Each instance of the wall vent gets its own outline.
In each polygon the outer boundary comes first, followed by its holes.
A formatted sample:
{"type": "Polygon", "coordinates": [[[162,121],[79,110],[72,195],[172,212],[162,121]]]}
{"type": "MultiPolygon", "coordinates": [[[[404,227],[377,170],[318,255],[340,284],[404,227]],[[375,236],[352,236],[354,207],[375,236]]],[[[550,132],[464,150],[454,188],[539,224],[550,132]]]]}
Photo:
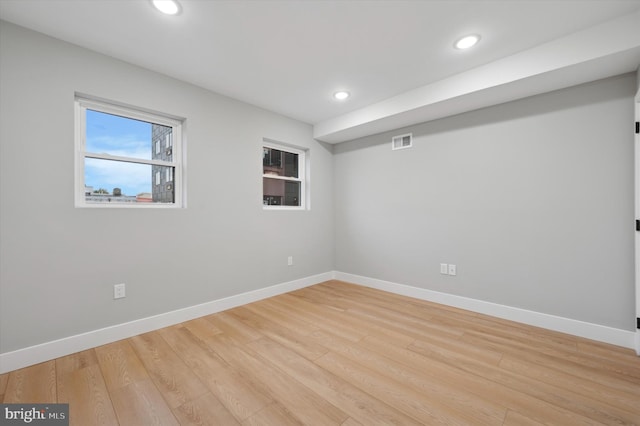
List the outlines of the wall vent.
{"type": "Polygon", "coordinates": [[[396,150],[400,149],[411,148],[412,146],[412,134],[411,133],[402,135],[392,137],[392,150],[396,150]]]}

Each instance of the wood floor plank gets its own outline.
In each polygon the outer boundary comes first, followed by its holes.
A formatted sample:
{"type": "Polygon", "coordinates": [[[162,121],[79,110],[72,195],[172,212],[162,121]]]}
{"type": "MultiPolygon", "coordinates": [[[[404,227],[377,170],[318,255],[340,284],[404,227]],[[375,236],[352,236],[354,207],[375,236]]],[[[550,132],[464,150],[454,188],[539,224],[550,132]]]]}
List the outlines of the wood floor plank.
{"type": "Polygon", "coordinates": [[[320,307],[290,295],[285,294],[273,300],[273,303],[279,304],[282,308],[286,310],[290,316],[294,316],[300,318],[304,321],[313,323],[319,328],[332,330],[347,339],[357,341],[363,337],[366,333],[344,322],[339,312],[332,312],[332,315],[327,315],[320,307]]]}
{"type": "Polygon", "coordinates": [[[153,381],[169,404],[173,408],[195,399],[207,392],[207,389],[193,372],[170,347],[157,332],[150,332],[130,339],[132,345],[151,377],[153,381]]]}
{"type": "Polygon", "coordinates": [[[509,410],[505,419],[503,426],[543,426],[543,423],[538,422],[515,411],[509,410]]]}
{"type": "Polygon", "coordinates": [[[268,362],[272,363],[278,368],[284,371],[356,420],[367,425],[419,425],[419,422],[391,407],[384,402],[369,395],[347,381],[340,378],[282,346],[265,338],[247,343],[268,362]]]}
{"type": "Polygon", "coordinates": [[[71,425],[116,425],[120,426],[175,425],[298,425],[347,426],[443,424],[528,426],[551,425],[640,425],[640,359],[634,351],[409,297],[337,281],[315,285],[46,362],[0,375],[0,403],[70,403],[71,425]]]}
{"type": "MultiPolygon", "coordinates": [[[[62,374],[58,373],[57,381],[58,385],[58,403],[69,403],[69,416],[70,426],[100,425],[118,425],[118,421],[99,366],[97,362],[81,368],[74,368],[62,374]]],[[[82,358],[82,356],[68,358],[59,364],[73,364],[77,367],[83,363],[74,362],[82,358]]]]}
{"type": "Polygon", "coordinates": [[[96,355],[104,377],[106,385],[110,392],[138,381],[149,379],[148,373],[133,349],[129,340],[123,340],[95,348],[96,355]]]}
{"type": "Polygon", "coordinates": [[[339,312],[345,312],[352,307],[348,299],[340,295],[331,292],[326,289],[320,290],[313,287],[307,287],[289,293],[290,295],[301,298],[311,303],[315,303],[325,309],[333,310],[339,312]]]}
{"type": "Polygon", "coordinates": [[[543,344],[554,344],[562,348],[576,350],[576,342],[585,340],[575,339],[571,336],[509,321],[444,305],[436,304],[432,302],[395,295],[388,297],[386,292],[352,285],[342,285],[339,281],[336,285],[329,285],[332,291],[346,292],[348,294],[359,295],[358,299],[365,297],[366,303],[358,304],[354,302],[355,306],[375,307],[371,312],[374,316],[379,313],[384,314],[388,309],[401,315],[399,319],[402,323],[402,316],[411,315],[416,319],[425,319],[429,326],[449,332],[461,333],[469,329],[495,330],[531,342],[537,342],[543,344]],[[371,297],[366,297],[370,289],[376,296],[376,302],[371,302],[371,297]]]}
{"type": "Polygon", "coordinates": [[[221,339],[221,344],[212,343],[219,355],[232,365],[236,371],[251,380],[254,385],[270,395],[283,407],[293,414],[296,418],[306,424],[327,424],[331,425],[340,424],[348,417],[344,412],[320,397],[315,393],[300,383],[293,377],[265,362],[258,353],[245,346],[241,347],[235,345],[231,342],[224,342],[224,336],[215,336],[214,339],[221,339]]]}
{"type": "Polygon", "coordinates": [[[119,387],[110,392],[114,408],[121,425],[170,426],[175,426],[179,424],[169,407],[150,378],[133,382],[125,386],[119,387]]]}
{"type": "Polygon", "coordinates": [[[4,400],[4,395],[6,391],[7,386],[9,377],[9,373],[4,373],[6,374],[0,374],[0,402],[1,404],[4,400]]]}
{"type": "Polygon", "coordinates": [[[448,311],[440,313],[433,313],[431,321],[440,326],[457,330],[463,333],[467,332],[471,330],[489,333],[514,342],[520,342],[526,345],[535,345],[540,349],[544,348],[553,351],[562,351],[568,353],[577,352],[577,343],[572,339],[567,339],[565,334],[549,332],[536,327],[521,324],[517,324],[500,319],[478,314],[472,318],[458,313],[454,314],[448,311]]]}
{"type": "Polygon", "coordinates": [[[461,339],[467,342],[476,345],[480,348],[485,348],[498,351],[542,365],[554,365],[558,370],[568,372],[578,377],[583,376],[595,382],[602,383],[613,388],[628,392],[636,393],[640,391],[640,380],[635,378],[635,370],[638,359],[634,362],[630,361],[627,365],[610,368],[605,362],[586,356],[582,356],[578,354],[538,347],[534,350],[527,344],[484,332],[480,333],[474,330],[469,330],[461,339]]]}
{"type": "Polygon", "coordinates": [[[407,387],[372,369],[368,369],[361,364],[343,357],[337,354],[330,352],[314,362],[339,377],[347,378],[350,382],[377,399],[385,402],[395,409],[406,414],[422,424],[436,425],[455,424],[497,425],[502,423],[504,414],[493,418],[478,415],[472,410],[467,411],[456,409],[446,403],[446,396],[438,395],[438,390],[445,390],[445,394],[452,395],[443,387],[435,390],[433,385],[421,392],[411,387],[407,387]]]}
{"type": "Polygon", "coordinates": [[[259,330],[261,334],[293,350],[308,359],[313,360],[325,354],[329,350],[323,346],[318,344],[315,340],[308,337],[308,334],[300,334],[294,329],[287,328],[271,320],[260,314],[260,310],[250,309],[240,307],[232,310],[228,313],[234,316],[256,330],[259,330]]]}
{"type": "MultiPolygon", "coordinates": [[[[517,411],[537,421],[561,424],[576,424],[593,425],[602,423],[585,415],[582,406],[578,405],[572,397],[556,388],[530,379],[522,375],[508,371],[492,365],[478,363],[470,359],[457,359],[453,361],[436,351],[430,351],[426,352],[421,348],[410,346],[408,350],[424,356],[431,368],[439,368],[439,364],[444,364],[467,373],[472,383],[467,383],[467,387],[474,386],[474,392],[484,392],[498,399],[509,408],[517,411]],[[489,383],[493,387],[487,387],[489,383]]],[[[450,370],[443,369],[443,375],[450,370]]]]}
{"type": "Polygon", "coordinates": [[[491,365],[498,365],[504,356],[503,352],[485,348],[480,348],[465,341],[454,339],[445,339],[438,335],[433,335],[426,338],[422,337],[411,342],[408,346],[419,349],[424,353],[431,351],[439,351],[443,356],[447,356],[453,359],[462,358],[467,358],[472,359],[478,362],[485,363],[491,365]]]}
{"type": "MultiPolygon", "coordinates": [[[[356,329],[368,335],[369,334],[383,335],[388,340],[390,344],[405,346],[411,342],[413,338],[404,333],[399,333],[396,329],[392,329],[386,324],[381,324],[377,321],[372,321],[370,317],[364,318],[354,314],[354,306],[358,303],[352,300],[351,307],[346,307],[339,309],[330,306],[334,303],[336,297],[330,296],[321,299],[320,306],[328,306],[338,311],[333,314],[343,323],[343,327],[347,325],[356,329]]],[[[319,298],[319,295],[324,293],[315,289],[306,288],[293,293],[296,297],[300,297],[309,303],[314,303],[309,295],[319,298]]]]}
{"type": "Polygon", "coordinates": [[[160,331],[162,336],[172,348],[193,371],[207,387],[234,416],[240,423],[244,420],[273,402],[272,398],[256,389],[239,374],[232,369],[229,364],[209,349],[201,346],[202,342],[186,328],[180,329],[164,329],[160,331]]]}
{"type": "Polygon", "coordinates": [[[455,339],[463,335],[463,331],[455,329],[433,324],[429,318],[420,318],[391,310],[385,310],[382,308],[374,309],[358,306],[356,306],[348,311],[349,315],[353,316],[377,325],[397,334],[403,334],[413,339],[422,338],[433,336],[439,336],[445,339],[455,339]]]}
{"type": "Polygon", "coordinates": [[[276,298],[270,298],[261,301],[252,303],[244,306],[244,308],[254,311],[268,318],[273,322],[300,335],[306,335],[319,329],[312,321],[306,320],[299,318],[295,321],[292,320],[292,317],[286,306],[274,303],[276,298]]]}
{"type": "Polygon", "coordinates": [[[498,365],[502,368],[557,387],[563,388],[574,393],[582,395],[602,402],[613,407],[617,407],[623,410],[632,410],[637,406],[640,401],[640,388],[635,392],[625,392],[612,387],[603,388],[601,383],[592,381],[582,376],[577,376],[568,372],[520,359],[509,355],[504,357],[498,365]]]}
{"type": "MultiPolygon", "coordinates": [[[[518,378],[506,375],[507,379],[499,380],[501,371],[498,367],[475,361],[469,358],[453,359],[439,355],[439,352],[423,354],[410,348],[400,348],[388,345],[383,340],[372,337],[367,337],[361,342],[362,346],[384,355],[421,372],[418,378],[428,377],[432,380],[443,380],[454,385],[458,389],[499,402],[506,407],[520,412],[540,421],[562,425],[583,422],[583,424],[598,424],[573,412],[542,401],[520,390],[530,384],[519,387],[510,387],[510,379],[517,382],[518,378]]],[[[407,377],[408,382],[416,380],[412,377],[407,377]]]]}
{"type": "Polygon", "coordinates": [[[55,403],[57,400],[57,390],[55,364],[55,360],[52,360],[14,371],[9,373],[8,381],[4,398],[4,403],[55,403]]]}
{"type": "MultiPolygon", "coordinates": [[[[413,412],[413,417],[429,424],[442,423],[447,419],[469,424],[498,424],[502,422],[507,410],[506,406],[496,403],[490,398],[468,392],[465,387],[469,381],[462,373],[454,371],[440,378],[444,366],[439,366],[438,372],[434,374],[429,368],[411,368],[377,351],[373,351],[334,336],[325,335],[322,331],[313,334],[332,348],[332,352],[315,362],[340,376],[352,374],[351,380],[360,382],[370,393],[377,388],[366,382],[376,379],[378,392],[393,392],[386,398],[380,398],[386,401],[400,395],[397,402],[401,404],[411,401],[411,405],[402,410],[408,413],[407,408],[413,412]],[[334,358],[335,353],[349,360],[349,362],[334,358]],[[433,417],[423,418],[425,412],[433,417]],[[334,368],[344,366],[341,371],[334,368]],[[337,373],[343,371],[342,375],[337,373]]],[[[365,339],[373,339],[370,335],[365,339]]]]}
{"type": "Polygon", "coordinates": [[[98,359],[94,349],[90,349],[56,359],[56,372],[58,376],[73,372],[83,368],[89,367],[98,364],[98,359]]]}
{"type": "MultiPolygon", "coordinates": [[[[617,381],[621,380],[629,383],[631,388],[638,388],[640,385],[640,366],[639,359],[632,350],[628,351],[634,355],[627,357],[627,360],[621,362],[617,360],[588,355],[581,352],[570,354],[558,354],[554,355],[565,359],[569,362],[580,365],[586,365],[598,372],[601,376],[610,377],[617,381]]],[[[545,355],[549,355],[547,352],[545,355]]]]}
{"type": "Polygon", "coordinates": [[[601,392],[601,387],[594,383],[590,383],[577,377],[571,377],[558,371],[545,369],[537,365],[524,362],[507,357],[500,362],[500,368],[528,378],[543,382],[549,385],[547,389],[549,394],[555,394],[556,398],[553,402],[578,413],[606,424],[632,424],[640,420],[633,411],[640,400],[634,396],[622,394],[611,389],[606,392],[601,392]],[[570,386],[566,386],[566,380],[570,382],[570,386]]]}
{"type": "Polygon", "coordinates": [[[292,416],[290,412],[280,405],[276,403],[273,403],[249,417],[241,424],[244,426],[272,426],[276,425],[281,426],[301,426],[304,424],[293,416],[292,416]]]}
{"type": "Polygon", "coordinates": [[[354,419],[350,417],[341,424],[341,426],[365,426],[363,425],[354,419]]]}
{"type": "Polygon", "coordinates": [[[415,299],[403,295],[395,294],[369,287],[365,287],[358,285],[344,282],[344,281],[334,280],[322,283],[323,291],[325,287],[333,291],[339,292],[341,294],[347,294],[351,300],[365,299],[373,305],[377,305],[379,304],[387,306],[390,304],[400,306],[415,299]]]}
{"type": "Polygon", "coordinates": [[[239,426],[240,424],[236,419],[212,393],[208,392],[196,399],[188,402],[172,410],[182,426],[239,426]]]}
{"type": "Polygon", "coordinates": [[[583,339],[577,339],[577,348],[579,352],[589,356],[597,356],[606,359],[617,359],[624,363],[625,363],[637,357],[636,353],[631,349],[611,345],[606,343],[583,339]]]}
{"type": "Polygon", "coordinates": [[[224,334],[240,343],[244,343],[261,338],[263,336],[259,332],[232,315],[226,312],[221,312],[205,317],[205,318],[224,334]]]}
{"type": "Polygon", "coordinates": [[[599,342],[589,341],[582,339],[577,344],[578,350],[576,354],[571,354],[567,358],[575,362],[581,363],[585,360],[587,364],[594,366],[599,366],[603,372],[610,373],[614,373],[617,377],[621,377],[630,382],[636,384],[640,384],[639,376],[640,378],[640,362],[638,362],[638,356],[635,351],[630,349],[617,347],[599,342]]]}
{"type": "Polygon", "coordinates": [[[212,336],[223,333],[222,331],[216,327],[212,322],[207,320],[206,317],[201,317],[181,324],[173,327],[178,328],[186,328],[195,332],[197,330],[198,334],[212,336]]]}

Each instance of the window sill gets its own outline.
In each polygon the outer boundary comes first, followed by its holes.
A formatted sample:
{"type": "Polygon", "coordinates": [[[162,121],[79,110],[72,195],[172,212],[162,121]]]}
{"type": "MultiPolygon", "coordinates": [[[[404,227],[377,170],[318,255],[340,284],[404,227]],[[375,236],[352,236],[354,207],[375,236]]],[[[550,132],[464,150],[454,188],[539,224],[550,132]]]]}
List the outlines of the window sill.
{"type": "Polygon", "coordinates": [[[86,208],[90,209],[101,208],[114,209],[112,208],[129,209],[180,209],[185,207],[178,205],[174,204],[144,203],[97,203],[93,204],[76,204],[74,208],[86,208]]]}
{"type": "Polygon", "coordinates": [[[292,206],[279,206],[267,205],[263,205],[263,210],[278,211],[304,211],[308,209],[304,207],[292,206]]]}

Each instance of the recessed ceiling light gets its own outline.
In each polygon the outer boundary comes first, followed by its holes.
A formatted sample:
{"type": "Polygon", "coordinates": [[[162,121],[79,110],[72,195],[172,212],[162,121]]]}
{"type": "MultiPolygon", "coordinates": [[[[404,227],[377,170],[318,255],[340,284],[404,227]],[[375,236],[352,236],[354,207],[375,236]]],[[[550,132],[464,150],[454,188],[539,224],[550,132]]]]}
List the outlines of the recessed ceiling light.
{"type": "Polygon", "coordinates": [[[152,3],[155,8],[161,12],[168,15],[177,15],[181,9],[179,3],[175,0],[152,0],[152,3]]]}
{"type": "Polygon", "coordinates": [[[339,91],[333,94],[334,98],[338,100],[343,100],[347,99],[350,95],[350,93],[345,91],[339,91]]]}
{"type": "Polygon", "coordinates": [[[463,37],[456,41],[454,45],[457,49],[467,49],[475,45],[480,40],[480,36],[478,35],[470,35],[463,37]]]}

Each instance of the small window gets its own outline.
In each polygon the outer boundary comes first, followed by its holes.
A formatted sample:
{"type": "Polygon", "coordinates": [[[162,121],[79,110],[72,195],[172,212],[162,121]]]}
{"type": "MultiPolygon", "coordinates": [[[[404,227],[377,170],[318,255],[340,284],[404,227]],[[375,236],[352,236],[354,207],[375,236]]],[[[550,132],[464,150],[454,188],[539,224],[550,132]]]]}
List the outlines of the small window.
{"type": "Polygon", "coordinates": [[[263,208],[268,209],[305,209],[306,184],[305,175],[305,150],[265,142],[262,147],[263,161],[263,208]]]}
{"type": "Polygon", "coordinates": [[[412,134],[411,133],[402,135],[396,136],[395,135],[392,139],[392,150],[404,149],[413,147],[412,146],[412,134]]]}
{"type": "Polygon", "coordinates": [[[150,113],[101,101],[76,97],[76,207],[120,207],[149,206],[182,207],[182,189],[179,184],[182,176],[180,145],[182,126],[181,121],[157,114],[150,113]],[[175,139],[176,145],[169,150],[163,150],[162,142],[175,139]]]}

